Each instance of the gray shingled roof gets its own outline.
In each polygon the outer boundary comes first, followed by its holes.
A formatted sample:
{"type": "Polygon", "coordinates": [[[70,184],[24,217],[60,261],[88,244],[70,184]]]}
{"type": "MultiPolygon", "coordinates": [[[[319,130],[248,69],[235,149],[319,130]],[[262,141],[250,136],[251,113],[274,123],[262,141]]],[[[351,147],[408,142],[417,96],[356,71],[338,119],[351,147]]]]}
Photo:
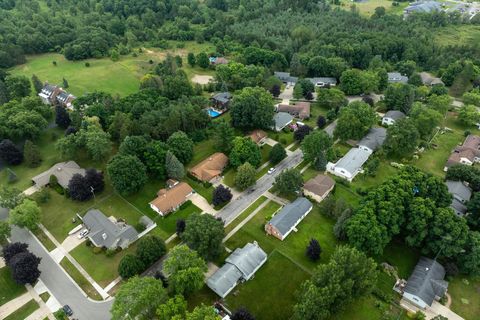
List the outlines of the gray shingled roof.
{"type": "Polygon", "coordinates": [[[116,224],[108,218],[100,211],[95,209],[90,209],[82,219],[84,226],[91,232],[87,235],[95,245],[101,247],[114,248],[119,247],[124,248],[129,247],[127,246],[138,239],[138,232],[133,227],[129,225],[117,222],[116,224]]]}
{"type": "Polygon", "coordinates": [[[212,98],[213,99],[222,103],[228,103],[232,97],[231,93],[227,92],[223,92],[215,94],[212,98]]]}
{"type": "Polygon", "coordinates": [[[371,128],[367,135],[362,139],[360,141],[358,144],[360,146],[365,146],[374,151],[381,147],[383,144],[386,138],[387,134],[387,130],[382,127],[378,127],[380,128],[371,128]]]}
{"type": "Polygon", "coordinates": [[[289,232],[298,220],[307,212],[312,208],[312,203],[304,197],[299,197],[294,201],[284,206],[269,222],[273,226],[283,235],[289,232]]]}
{"type": "Polygon", "coordinates": [[[448,286],[448,282],[444,280],[445,274],[445,270],[441,264],[434,260],[425,257],[421,257],[416,266],[408,281],[404,291],[420,298],[429,305],[431,305],[436,296],[442,297],[445,293],[448,286]]]}
{"type": "Polygon", "coordinates": [[[467,206],[464,204],[470,200],[472,194],[472,190],[462,182],[458,181],[447,180],[446,183],[449,192],[453,197],[450,207],[454,210],[457,215],[464,215],[467,211],[467,206]]]}
{"type": "Polygon", "coordinates": [[[408,81],[408,77],[404,76],[398,72],[389,72],[388,74],[387,72],[388,78],[388,82],[391,83],[407,83],[408,81]]]}
{"type": "Polygon", "coordinates": [[[336,78],[330,77],[316,77],[312,78],[306,78],[306,80],[309,80],[312,84],[316,85],[318,83],[322,83],[326,84],[335,85],[337,84],[337,82],[336,78]]]}
{"type": "Polygon", "coordinates": [[[405,10],[405,11],[410,12],[417,12],[430,13],[434,11],[438,11],[441,10],[441,3],[440,3],[436,1],[419,1],[409,5],[405,10]]]}
{"type": "Polygon", "coordinates": [[[298,77],[291,76],[289,72],[274,72],[274,76],[276,77],[283,82],[288,82],[295,83],[298,81],[298,77]]]}
{"type": "Polygon", "coordinates": [[[385,113],[384,117],[386,118],[390,118],[394,120],[398,120],[405,117],[406,116],[403,112],[396,110],[391,110],[386,113],[385,113]]]}
{"type": "Polygon", "coordinates": [[[339,160],[335,165],[335,167],[342,168],[349,172],[353,174],[353,173],[362,168],[363,164],[367,161],[370,154],[369,152],[363,149],[353,148],[348,151],[346,155],[339,160]]]}
{"type": "Polygon", "coordinates": [[[62,162],[56,164],[46,171],[32,178],[32,179],[36,186],[43,187],[49,183],[50,177],[52,175],[56,176],[59,184],[61,186],[65,189],[68,188],[68,184],[73,175],[78,174],[85,175],[85,169],[81,168],[75,161],[69,161],[67,162],[62,162]]]}
{"type": "Polygon", "coordinates": [[[226,263],[211,276],[207,281],[207,286],[210,288],[221,297],[224,298],[237,284],[242,279],[247,280],[251,279],[256,271],[266,262],[267,254],[260,248],[256,242],[254,243],[248,243],[242,248],[238,248],[226,259],[226,263]]]}
{"type": "Polygon", "coordinates": [[[293,121],[293,116],[288,113],[284,112],[279,112],[274,115],[275,130],[280,130],[293,121]]]}

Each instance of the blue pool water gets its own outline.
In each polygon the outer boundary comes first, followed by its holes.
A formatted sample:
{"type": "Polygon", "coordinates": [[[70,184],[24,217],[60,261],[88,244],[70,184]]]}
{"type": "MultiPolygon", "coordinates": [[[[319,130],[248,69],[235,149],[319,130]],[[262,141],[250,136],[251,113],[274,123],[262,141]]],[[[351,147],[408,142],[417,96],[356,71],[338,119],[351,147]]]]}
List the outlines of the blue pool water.
{"type": "Polygon", "coordinates": [[[218,117],[221,113],[218,112],[212,109],[208,109],[207,111],[210,117],[213,118],[218,117]]]}

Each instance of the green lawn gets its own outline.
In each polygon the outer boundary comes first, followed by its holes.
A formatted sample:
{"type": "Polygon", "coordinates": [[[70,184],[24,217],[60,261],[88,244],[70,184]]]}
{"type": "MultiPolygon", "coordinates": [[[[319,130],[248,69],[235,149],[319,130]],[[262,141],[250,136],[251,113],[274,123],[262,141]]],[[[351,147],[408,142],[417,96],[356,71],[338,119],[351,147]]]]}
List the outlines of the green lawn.
{"type": "Polygon", "coordinates": [[[45,291],[47,292],[44,292],[39,295],[42,300],[42,301],[47,302],[49,300],[50,296],[51,296],[49,292],[45,291]]]}
{"type": "Polygon", "coordinates": [[[208,201],[208,203],[212,203],[213,191],[214,190],[213,186],[208,187],[205,187],[203,183],[193,179],[189,177],[186,177],[185,180],[194,190],[208,201]]]}
{"type": "Polygon", "coordinates": [[[134,244],[127,249],[120,252],[111,257],[107,257],[105,253],[101,253],[95,254],[90,246],[89,248],[84,244],[77,246],[73,251],[69,252],[77,262],[79,262],[88,273],[100,286],[104,287],[119,276],[118,271],[118,266],[122,257],[128,253],[134,253],[137,244],[134,244]]]}
{"type": "MultiPolygon", "coordinates": [[[[95,300],[102,300],[102,297],[90,283],[67,258],[63,258],[60,264],[63,268],[74,280],[83,290],[89,297],[95,300]]],[[[85,247],[83,244],[81,247],[85,247]]]]}
{"type": "Polygon", "coordinates": [[[370,17],[375,11],[375,7],[384,7],[387,12],[397,14],[399,15],[403,13],[403,9],[408,6],[408,2],[400,2],[398,6],[393,6],[392,4],[393,2],[389,0],[369,0],[361,2],[353,2],[346,0],[342,0],[340,6],[332,6],[337,7],[350,11],[352,6],[355,6],[361,15],[370,17]]]}
{"type": "Polygon", "coordinates": [[[245,210],[225,228],[225,234],[227,234],[232,230],[247,217],[257,208],[263,203],[267,200],[267,198],[263,196],[259,198],[245,210]]]}
{"type": "Polygon", "coordinates": [[[45,247],[49,252],[55,249],[56,247],[56,245],[50,239],[41,229],[37,229],[34,233],[36,237],[45,247]]]}
{"type": "Polygon", "coordinates": [[[178,219],[185,219],[194,213],[201,213],[202,210],[189,201],[182,206],[178,211],[172,213],[165,217],[158,216],[154,220],[157,224],[157,228],[153,229],[151,234],[156,234],[165,240],[176,232],[176,223],[178,219]]]}
{"type": "Polygon", "coordinates": [[[235,179],[236,171],[234,168],[230,167],[223,173],[223,181],[222,179],[223,184],[224,184],[232,188],[235,188],[235,179]]]}
{"type": "Polygon", "coordinates": [[[4,320],[21,320],[25,319],[39,308],[39,307],[38,303],[34,300],[32,299],[14,312],[9,315],[8,317],[4,318],[4,320]]]}
{"type": "Polygon", "coordinates": [[[194,146],[193,158],[188,165],[188,169],[193,167],[208,157],[216,152],[215,146],[213,140],[209,139],[196,143],[194,146]]]}
{"type": "Polygon", "coordinates": [[[13,299],[21,295],[27,291],[25,286],[19,285],[12,279],[11,273],[9,268],[5,267],[0,269],[0,306],[13,299]]]}
{"type": "Polygon", "coordinates": [[[126,221],[127,224],[134,226],[138,224],[140,219],[143,214],[135,207],[128,202],[124,200],[124,198],[117,194],[114,194],[96,203],[95,207],[102,212],[108,217],[113,216],[118,219],[122,219],[126,221]]]}
{"type": "Polygon", "coordinates": [[[368,188],[372,187],[377,186],[382,183],[388,178],[393,176],[397,173],[398,169],[390,165],[390,160],[381,160],[375,176],[368,176],[364,174],[360,174],[353,180],[351,184],[354,189],[361,188],[368,188]]]}
{"type": "Polygon", "coordinates": [[[461,24],[459,25],[449,25],[446,27],[441,27],[433,29],[436,35],[435,41],[439,44],[444,46],[476,43],[480,43],[480,26],[471,24],[461,24]]]}
{"type": "Polygon", "coordinates": [[[267,130],[268,137],[279,142],[285,147],[286,147],[295,141],[294,140],[293,132],[289,131],[287,132],[283,131],[277,132],[269,130],[268,132],[267,130]]]}
{"type": "Polygon", "coordinates": [[[458,276],[450,280],[448,290],[452,298],[452,302],[451,309],[466,320],[476,320],[480,318],[480,278],[462,276],[458,276]]]}
{"type": "Polygon", "coordinates": [[[309,278],[309,274],[298,267],[295,263],[278,251],[273,251],[269,256],[267,261],[259,270],[255,275],[254,279],[243,284],[237,286],[234,290],[226,299],[227,307],[231,310],[235,310],[242,306],[244,306],[255,315],[256,319],[260,320],[279,319],[288,319],[292,313],[292,309],[295,302],[295,293],[302,282],[309,278]]]}

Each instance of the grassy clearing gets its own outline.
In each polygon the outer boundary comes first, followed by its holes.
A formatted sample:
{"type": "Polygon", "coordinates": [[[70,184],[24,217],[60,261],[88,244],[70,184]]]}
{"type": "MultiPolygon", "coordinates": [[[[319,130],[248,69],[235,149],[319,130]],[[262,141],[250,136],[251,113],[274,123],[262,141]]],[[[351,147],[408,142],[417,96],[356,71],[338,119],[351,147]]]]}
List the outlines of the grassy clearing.
{"type": "Polygon", "coordinates": [[[292,309],[295,298],[295,292],[300,284],[309,277],[308,273],[301,269],[292,261],[277,251],[272,252],[264,266],[262,266],[256,274],[254,279],[238,286],[234,290],[226,299],[227,306],[234,311],[243,305],[256,316],[256,319],[287,319],[288,315],[292,314],[292,309]],[[288,281],[285,281],[285,275],[288,275],[288,281]]]}
{"type": "Polygon", "coordinates": [[[56,247],[56,246],[50,239],[42,230],[39,229],[34,232],[34,233],[36,237],[45,247],[49,252],[57,248],[56,247]]]}
{"type": "Polygon", "coordinates": [[[455,45],[463,45],[475,43],[480,43],[480,25],[461,24],[463,25],[450,25],[446,27],[436,28],[434,29],[435,35],[435,41],[439,44],[444,46],[455,45]]]}
{"type": "Polygon", "coordinates": [[[262,196],[259,198],[245,210],[225,228],[225,234],[227,234],[232,230],[247,217],[264,202],[268,199],[264,196],[262,196]]]}
{"type": "Polygon", "coordinates": [[[166,217],[162,217],[158,215],[154,220],[157,224],[157,228],[153,229],[151,233],[159,236],[165,240],[176,232],[176,221],[179,219],[185,219],[194,213],[200,213],[203,211],[191,202],[188,202],[179,210],[170,214],[166,217]]]}
{"type": "Polygon", "coordinates": [[[4,318],[4,320],[16,320],[25,319],[39,308],[39,307],[38,303],[34,300],[32,299],[14,312],[9,315],[8,317],[4,318]]]}
{"type": "Polygon", "coordinates": [[[194,147],[193,158],[188,165],[188,169],[193,167],[208,157],[216,152],[215,146],[213,140],[209,139],[195,144],[194,147]]]}
{"type": "Polygon", "coordinates": [[[5,267],[0,269],[0,306],[11,300],[12,300],[19,296],[23,294],[27,291],[25,286],[19,285],[12,279],[11,273],[9,268],[5,267]]]}
{"type": "Polygon", "coordinates": [[[479,319],[480,311],[480,277],[473,278],[475,277],[458,276],[450,281],[448,291],[452,298],[452,303],[451,308],[453,311],[467,320],[479,319]]]}
{"type": "Polygon", "coordinates": [[[99,283],[100,286],[105,287],[112,281],[118,277],[118,266],[122,257],[129,253],[134,253],[137,244],[134,244],[127,249],[117,253],[114,256],[108,257],[103,252],[95,254],[91,248],[83,244],[78,246],[72,251],[70,253],[76,261],[80,263],[82,266],[95,281],[99,283]]]}
{"type": "Polygon", "coordinates": [[[125,220],[127,224],[134,226],[138,224],[140,219],[143,214],[137,209],[129,203],[122,197],[116,194],[110,196],[97,203],[95,206],[97,208],[104,213],[106,217],[113,216],[118,219],[121,218],[125,220]]]}
{"type": "MultiPolygon", "coordinates": [[[[67,258],[63,258],[60,264],[63,268],[74,280],[90,298],[100,301],[103,299],[96,290],[90,283],[67,258]]],[[[79,247],[85,247],[83,244],[79,247]]],[[[93,261],[90,263],[94,263],[93,261]]]]}
{"type": "Polygon", "coordinates": [[[39,295],[42,300],[42,301],[47,302],[50,297],[50,293],[48,292],[44,292],[39,295]]]}
{"type": "Polygon", "coordinates": [[[357,2],[353,3],[353,2],[347,0],[343,0],[339,6],[333,6],[338,7],[345,10],[351,10],[354,5],[358,12],[364,16],[371,16],[375,11],[375,7],[384,7],[388,13],[397,14],[402,14],[404,8],[408,6],[408,2],[400,2],[398,6],[393,6],[392,4],[393,2],[389,0],[368,0],[361,2],[357,2]]]}

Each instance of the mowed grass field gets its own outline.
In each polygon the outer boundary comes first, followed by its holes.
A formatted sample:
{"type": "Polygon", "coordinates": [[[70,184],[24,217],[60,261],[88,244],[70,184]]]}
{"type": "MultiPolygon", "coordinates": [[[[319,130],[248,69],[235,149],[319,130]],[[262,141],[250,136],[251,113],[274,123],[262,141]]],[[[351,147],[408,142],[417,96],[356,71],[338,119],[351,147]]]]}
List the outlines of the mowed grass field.
{"type": "Polygon", "coordinates": [[[103,91],[115,95],[125,96],[138,91],[141,77],[152,70],[169,53],[173,55],[180,55],[183,59],[183,69],[190,78],[197,74],[213,75],[213,70],[207,69],[193,68],[188,65],[186,59],[188,52],[201,53],[214,51],[214,46],[209,43],[200,44],[193,42],[187,42],[181,45],[175,42],[169,42],[171,49],[143,48],[141,53],[135,48],[136,58],[131,54],[120,57],[119,61],[114,62],[110,58],[90,59],[79,61],[69,61],[61,54],[55,53],[27,56],[27,62],[8,71],[15,75],[23,75],[29,78],[34,74],[38,76],[41,81],[47,81],[52,84],[61,84],[64,77],[69,83],[68,91],[77,96],[96,91],[103,91]],[[88,62],[90,67],[84,66],[88,62]],[[52,64],[55,60],[56,65],[52,64]]]}
{"type": "Polygon", "coordinates": [[[351,10],[351,7],[354,5],[359,12],[361,14],[365,16],[370,16],[375,13],[375,8],[380,7],[384,7],[388,13],[398,14],[402,14],[404,8],[408,6],[408,2],[400,2],[398,6],[393,6],[393,1],[389,0],[364,0],[360,2],[355,2],[347,0],[342,0],[340,6],[335,6],[345,10],[351,10]]]}

